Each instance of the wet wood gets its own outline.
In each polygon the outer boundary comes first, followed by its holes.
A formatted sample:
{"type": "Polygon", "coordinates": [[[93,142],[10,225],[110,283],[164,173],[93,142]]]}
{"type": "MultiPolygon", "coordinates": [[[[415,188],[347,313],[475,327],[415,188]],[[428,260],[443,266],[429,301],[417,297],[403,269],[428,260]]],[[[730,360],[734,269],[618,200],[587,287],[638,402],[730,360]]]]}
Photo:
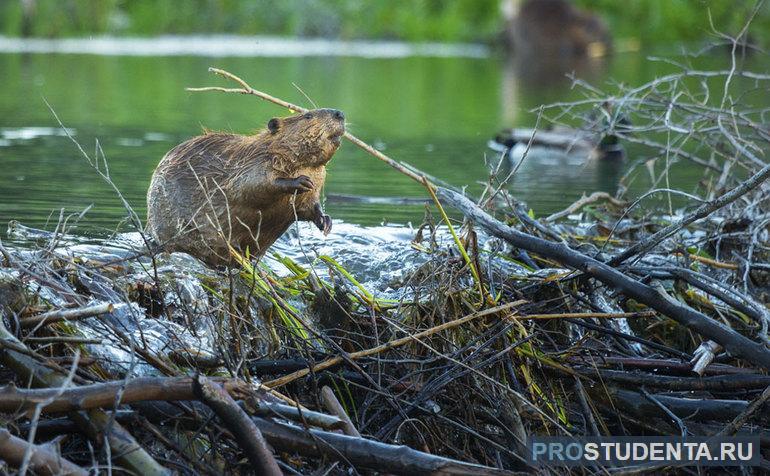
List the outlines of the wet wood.
{"type": "Polygon", "coordinates": [[[38,315],[20,319],[18,324],[24,329],[29,329],[58,322],[76,320],[88,318],[111,312],[114,310],[114,304],[109,303],[95,305],[74,309],[61,309],[48,312],[38,315]]]}
{"type": "Polygon", "coordinates": [[[46,475],[87,476],[89,472],[57,454],[53,450],[53,448],[39,445],[31,445],[26,441],[14,436],[6,428],[0,428],[0,460],[4,461],[13,467],[17,468],[21,467],[25,459],[25,455],[29,452],[28,464],[27,468],[35,474],[46,475]]]}
{"type": "Polygon", "coordinates": [[[214,412],[223,422],[226,428],[232,432],[236,440],[248,457],[254,471],[265,476],[282,476],[283,474],[278,465],[262,434],[255,424],[224,388],[203,376],[199,375],[193,379],[193,390],[198,398],[211,408],[214,412]]]}

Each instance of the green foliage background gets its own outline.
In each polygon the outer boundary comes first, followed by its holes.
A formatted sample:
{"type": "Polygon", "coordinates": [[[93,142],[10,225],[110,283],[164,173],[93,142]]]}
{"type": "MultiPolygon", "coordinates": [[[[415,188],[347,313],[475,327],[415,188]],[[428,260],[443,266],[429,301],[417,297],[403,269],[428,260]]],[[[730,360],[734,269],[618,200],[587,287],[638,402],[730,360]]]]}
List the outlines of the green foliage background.
{"type": "MultiPolygon", "coordinates": [[[[93,34],[138,35],[217,33],[251,35],[258,34],[352,38],[383,38],[416,41],[493,41],[502,29],[501,0],[113,0],[33,0],[36,6],[30,27],[32,35],[44,37],[81,36],[93,34]]],[[[707,19],[709,10],[717,27],[728,32],[737,32],[754,5],[753,0],[577,0],[576,4],[597,12],[607,20],[617,38],[635,38],[646,44],[677,41],[696,41],[711,37],[707,19]]],[[[22,30],[22,0],[0,0],[0,34],[19,37],[22,30]]],[[[764,41],[770,30],[770,12],[767,3],[763,6],[753,29],[755,38],[764,41]]]]}

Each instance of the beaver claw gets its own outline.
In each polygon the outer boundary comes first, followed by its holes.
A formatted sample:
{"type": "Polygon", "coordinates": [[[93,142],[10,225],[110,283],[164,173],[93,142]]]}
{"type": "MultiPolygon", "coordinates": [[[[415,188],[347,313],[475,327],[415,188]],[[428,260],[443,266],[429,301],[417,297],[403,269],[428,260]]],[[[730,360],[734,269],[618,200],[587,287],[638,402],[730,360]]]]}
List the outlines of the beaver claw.
{"type": "Polygon", "coordinates": [[[289,193],[305,193],[313,190],[314,186],[313,181],[307,176],[302,175],[291,179],[277,179],[276,184],[289,193]]]}
{"type": "Polygon", "coordinates": [[[327,236],[330,232],[332,228],[332,220],[330,216],[326,214],[320,214],[314,221],[317,227],[323,232],[324,236],[327,236]]]}

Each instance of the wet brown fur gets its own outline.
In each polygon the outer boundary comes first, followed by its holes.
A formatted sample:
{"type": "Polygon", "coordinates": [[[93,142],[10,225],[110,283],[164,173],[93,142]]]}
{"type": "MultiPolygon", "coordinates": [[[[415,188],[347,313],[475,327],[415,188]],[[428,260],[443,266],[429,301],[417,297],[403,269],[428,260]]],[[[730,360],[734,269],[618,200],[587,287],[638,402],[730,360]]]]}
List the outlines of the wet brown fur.
{"type": "Polygon", "coordinates": [[[271,244],[296,220],[312,221],[327,233],[331,222],[321,209],[319,198],[326,174],[326,165],[338,148],[344,129],[344,117],[339,111],[320,109],[269,121],[268,128],[249,136],[217,132],[209,132],[180,144],[167,153],[156,168],[147,196],[149,233],[165,250],[187,252],[212,265],[229,265],[233,263],[228,244],[243,253],[248,249],[252,256],[261,257],[271,244]],[[301,188],[292,180],[304,176],[312,181],[312,190],[301,188]]]}
{"type": "Polygon", "coordinates": [[[577,8],[568,0],[525,0],[522,5],[517,17],[511,20],[507,27],[508,46],[514,48],[516,54],[530,56],[551,60],[568,57],[584,57],[589,55],[592,44],[598,47],[596,51],[609,52],[612,46],[611,36],[607,27],[600,17],[577,8]]]}

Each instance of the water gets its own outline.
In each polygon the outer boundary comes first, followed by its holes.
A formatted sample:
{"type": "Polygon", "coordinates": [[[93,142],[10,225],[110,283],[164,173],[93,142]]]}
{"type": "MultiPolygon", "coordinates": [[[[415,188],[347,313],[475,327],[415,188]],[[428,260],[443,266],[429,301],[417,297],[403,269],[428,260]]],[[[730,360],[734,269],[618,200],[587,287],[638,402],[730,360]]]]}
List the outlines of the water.
{"type": "MultiPolygon", "coordinates": [[[[536,116],[528,111],[544,103],[580,98],[556,72],[514,67],[483,46],[471,45],[442,49],[441,45],[413,46],[393,43],[375,48],[368,44],[279,42],[260,50],[260,39],[214,39],[208,48],[200,47],[201,39],[164,38],[153,56],[152,41],[135,42],[110,39],[81,43],[81,49],[52,42],[29,44],[0,40],[0,176],[0,224],[16,219],[29,226],[51,228],[62,209],[73,214],[91,206],[79,225],[83,233],[106,233],[119,228],[126,214],[114,191],[102,181],[59,127],[45,100],[89,154],[93,154],[97,139],[107,158],[111,177],[141,218],[145,216],[145,193],[155,165],[168,149],[206,128],[246,133],[263,127],[272,116],[288,115],[277,106],[239,95],[184,92],[185,86],[230,85],[206,71],[210,66],[226,69],[248,80],[252,86],[301,105],[311,106],[305,94],[321,107],[336,107],[346,112],[350,131],[396,158],[457,186],[469,185],[472,194],[488,176],[488,165],[496,162],[499,156],[485,146],[500,128],[533,125],[536,116]]],[[[420,204],[363,203],[337,199],[337,195],[426,198],[423,188],[346,142],[330,164],[326,188],[328,213],[352,224],[420,223],[426,207],[420,204]]],[[[549,160],[527,160],[512,182],[511,190],[541,216],[561,209],[587,191],[613,191],[629,164],[645,157],[635,156],[623,163],[594,162],[586,164],[549,160]]],[[[603,86],[611,79],[637,85],[673,68],[645,60],[645,54],[621,54],[578,73],[603,86]]],[[[684,162],[672,172],[672,184],[691,191],[703,171],[684,162]]],[[[642,167],[632,181],[631,194],[648,189],[651,181],[642,167]]],[[[724,67],[726,57],[706,58],[707,66],[724,67]]]]}

